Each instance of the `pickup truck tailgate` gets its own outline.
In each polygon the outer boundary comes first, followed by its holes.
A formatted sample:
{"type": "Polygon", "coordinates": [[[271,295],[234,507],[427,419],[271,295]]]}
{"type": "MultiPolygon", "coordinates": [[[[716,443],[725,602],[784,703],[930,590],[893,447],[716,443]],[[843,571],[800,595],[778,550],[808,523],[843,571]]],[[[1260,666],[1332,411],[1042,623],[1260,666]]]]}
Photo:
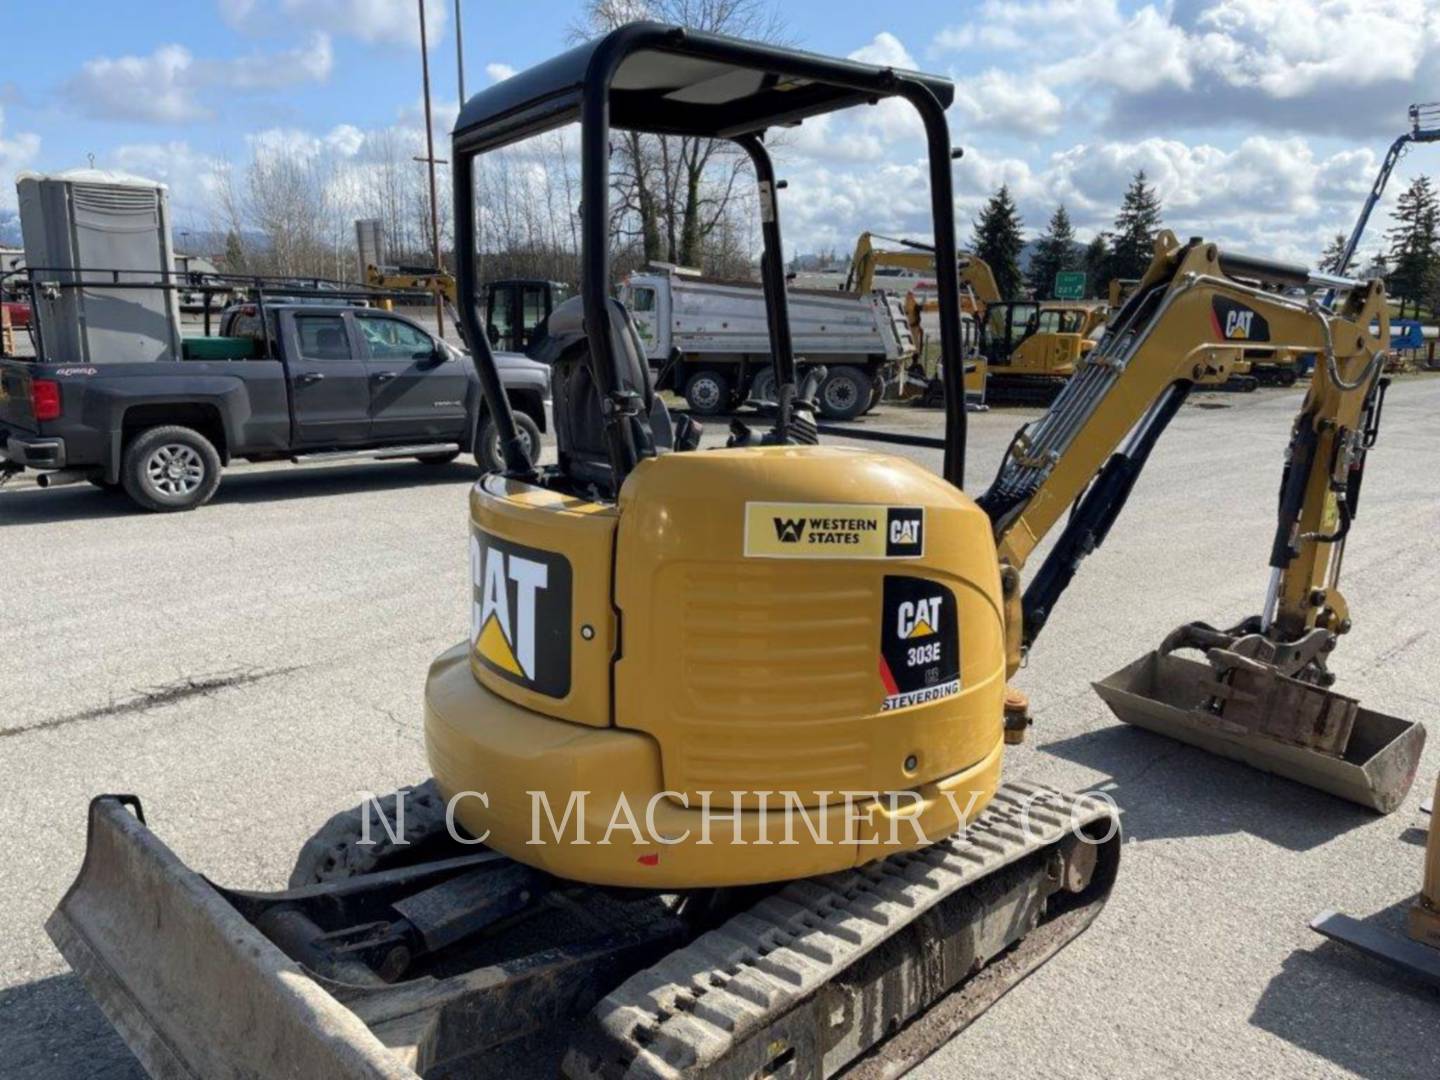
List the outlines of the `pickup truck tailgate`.
{"type": "MultiPolygon", "coordinates": [[[[0,361],[0,426],[31,433],[38,432],[38,427],[32,407],[30,365],[24,362],[12,361],[0,361]]],[[[0,433],[0,443],[5,439],[0,433]]]]}

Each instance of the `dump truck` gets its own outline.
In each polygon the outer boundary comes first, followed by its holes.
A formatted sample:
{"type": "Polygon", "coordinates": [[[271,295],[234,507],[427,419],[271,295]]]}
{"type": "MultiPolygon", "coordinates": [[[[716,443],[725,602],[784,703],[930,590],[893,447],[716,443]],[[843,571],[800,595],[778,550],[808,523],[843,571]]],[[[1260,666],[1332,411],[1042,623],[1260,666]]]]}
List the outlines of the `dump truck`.
{"type": "MultiPolygon", "coordinates": [[[[1335,759],[1381,759],[1379,810],[1408,785],[1424,728],[1377,741],[1377,721],[1330,691],[1324,659],[1350,619],[1335,579],[1383,400],[1384,284],[1348,282],[1345,305],[1331,314],[1242,283],[1241,273],[1315,284],[1308,272],[1161,235],[1142,285],[1052,407],[1017,433],[992,484],[973,498],[964,492],[967,423],[959,366],[946,366],[945,431],[940,475],[866,445],[828,446],[816,415],[824,371],[799,367],[789,325],[777,191],[765,130],[892,97],[914,106],[927,136],[943,348],[958,356],[960,329],[947,79],[646,22],[629,24],[479,93],[462,107],[451,139],[459,295],[476,295],[475,160],[494,148],[580,121],[582,291],[550,314],[545,355],[554,373],[557,461],[539,468],[526,456],[474,303],[459,312],[506,463],[469,491],[468,636],[431,663],[422,704],[430,779],[412,792],[335,815],[298,854],[289,889],[269,894],[221,888],[184,865],[151,828],[136,796],[100,796],[91,805],[85,862],[47,929],[140,1060],[156,1075],[337,1076],[830,1077],[858,1063],[872,1076],[903,1073],[1092,924],[1121,874],[1119,812],[1109,801],[1004,778],[1007,746],[1025,738],[1027,711],[1009,684],[1084,557],[1105,540],[1156,440],[1195,387],[1225,381],[1234,346],[1213,333],[1214,311],[1241,313],[1250,343],[1325,345],[1326,360],[1291,431],[1264,607],[1232,632],[1189,625],[1175,647],[1211,647],[1202,672],[1127,690],[1180,710],[1183,720],[1257,758],[1282,743],[1321,780],[1335,759]],[[612,129],[731,139],[752,164],[761,211],[767,330],[779,406],[764,430],[736,422],[726,447],[700,451],[690,417],[669,414],[628,311],[607,290],[611,213],[607,159],[612,129]],[[1297,747],[1291,712],[1330,717],[1348,725],[1297,747]],[[1021,581],[1028,558],[1057,526],[1061,531],[1027,587],[1021,581]]],[[[919,436],[842,427],[862,444],[919,441],[919,436]]],[[[1051,1006],[1089,1023],[1094,1005],[1061,992],[1051,1006]]]]}
{"type": "MultiPolygon", "coordinates": [[[[705,417],[727,411],[748,397],[769,403],[775,396],[768,343],[766,298],[760,283],[714,280],[680,267],[655,264],[645,271],[630,274],[618,290],[646,347],[647,360],[661,368],[658,385],[682,394],[692,412],[705,417]]],[[[887,380],[915,354],[915,346],[901,300],[882,291],[847,292],[788,288],[794,346],[802,367],[824,364],[829,372],[819,391],[820,412],[826,419],[849,420],[871,409],[879,400],[887,380]]]]}

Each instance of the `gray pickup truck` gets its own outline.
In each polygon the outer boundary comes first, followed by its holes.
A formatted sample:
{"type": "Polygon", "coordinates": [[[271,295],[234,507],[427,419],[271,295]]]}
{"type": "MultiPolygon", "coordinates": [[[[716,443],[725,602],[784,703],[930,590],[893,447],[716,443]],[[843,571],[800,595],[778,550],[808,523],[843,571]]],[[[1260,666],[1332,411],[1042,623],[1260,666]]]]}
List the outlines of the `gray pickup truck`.
{"type": "MultiPolygon", "coordinates": [[[[152,512],[188,510],[207,502],[217,488],[223,467],[236,460],[313,462],[345,458],[410,459],[439,464],[471,452],[483,468],[499,468],[498,439],[486,412],[473,366],[463,353],[401,315],[340,302],[302,302],[298,300],[235,305],[223,314],[217,337],[186,339],[184,359],[178,361],[73,363],[51,356],[0,359],[0,475],[36,469],[41,487],[84,481],[123,492],[152,512]]],[[[521,431],[538,455],[549,395],[549,368],[518,353],[496,357],[521,431]]]]}

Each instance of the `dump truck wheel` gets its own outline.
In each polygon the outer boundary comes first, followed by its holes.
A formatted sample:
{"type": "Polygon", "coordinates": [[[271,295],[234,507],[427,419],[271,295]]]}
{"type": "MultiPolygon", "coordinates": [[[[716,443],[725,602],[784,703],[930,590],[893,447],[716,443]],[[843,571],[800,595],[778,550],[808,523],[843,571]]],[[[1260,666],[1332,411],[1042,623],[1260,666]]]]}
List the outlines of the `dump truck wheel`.
{"type": "Polygon", "coordinates": [[[217,450],[205,436],[191,428],[175,425],[167,425],[148,429],[137,435],[125,450],[121,470],[122,485],[132,500],[147,511],[172,512],[190,510],[203,504],[211,498],[219,484],[222,465],[217,450]]]}
{"type": "Polygon", "coordinates": [[[691,411],[697,415],[711,416],[724,412],[730,405],[731,389],[730,382],[725,374],[715,369],[702,369],[691,375],[686,382],[684,396],[691,411]]]}
{"type": "Polygon", "coordinates": [[[363,804],[336,814],[305,843],[298,855],[289,879],[289,888],[295,888],[347,879],[409,863],[430,845],[425,842],[445,835],[445,803],[432,779],[409,790],[405,801],[403,834],[398,826],[395,813],[395,794],[379,798],[378,803],[398,841],[405,840],[404,845],[391,840],[384,823],[379,820],[374,803],[363,804]],[[369,844],[362,843],[362,812],[370,812],[369,844]]]}
{"type": "Polygon", "coordinates": [[[869,405],[873,391],[872,380],[860,369],[846,364],[832,368],[820,388],[818,398],[819,411],[825,418],[835,420],[850,420],[860,415],[869,405]]]}
{"type": "Polygon", "coordinates": [[[877,374],[872,381],[872,393],[866,408],[863,412],[868,413],[874,410],[880,403],[883,399],[886,388],[886,383],[883,377],[877,374]]]}

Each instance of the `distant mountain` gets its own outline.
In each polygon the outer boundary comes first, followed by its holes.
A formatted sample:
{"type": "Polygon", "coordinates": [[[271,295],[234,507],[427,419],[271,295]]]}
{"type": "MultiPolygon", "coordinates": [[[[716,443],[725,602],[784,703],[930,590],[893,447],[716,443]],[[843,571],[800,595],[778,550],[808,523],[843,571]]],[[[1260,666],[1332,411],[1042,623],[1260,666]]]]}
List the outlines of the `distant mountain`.
{"type": "Polygon", "coordinates": [[[0,246],[11,247],[20,247],[22,243],[19,216],[15,210],[0,208],[0,246]]]}

